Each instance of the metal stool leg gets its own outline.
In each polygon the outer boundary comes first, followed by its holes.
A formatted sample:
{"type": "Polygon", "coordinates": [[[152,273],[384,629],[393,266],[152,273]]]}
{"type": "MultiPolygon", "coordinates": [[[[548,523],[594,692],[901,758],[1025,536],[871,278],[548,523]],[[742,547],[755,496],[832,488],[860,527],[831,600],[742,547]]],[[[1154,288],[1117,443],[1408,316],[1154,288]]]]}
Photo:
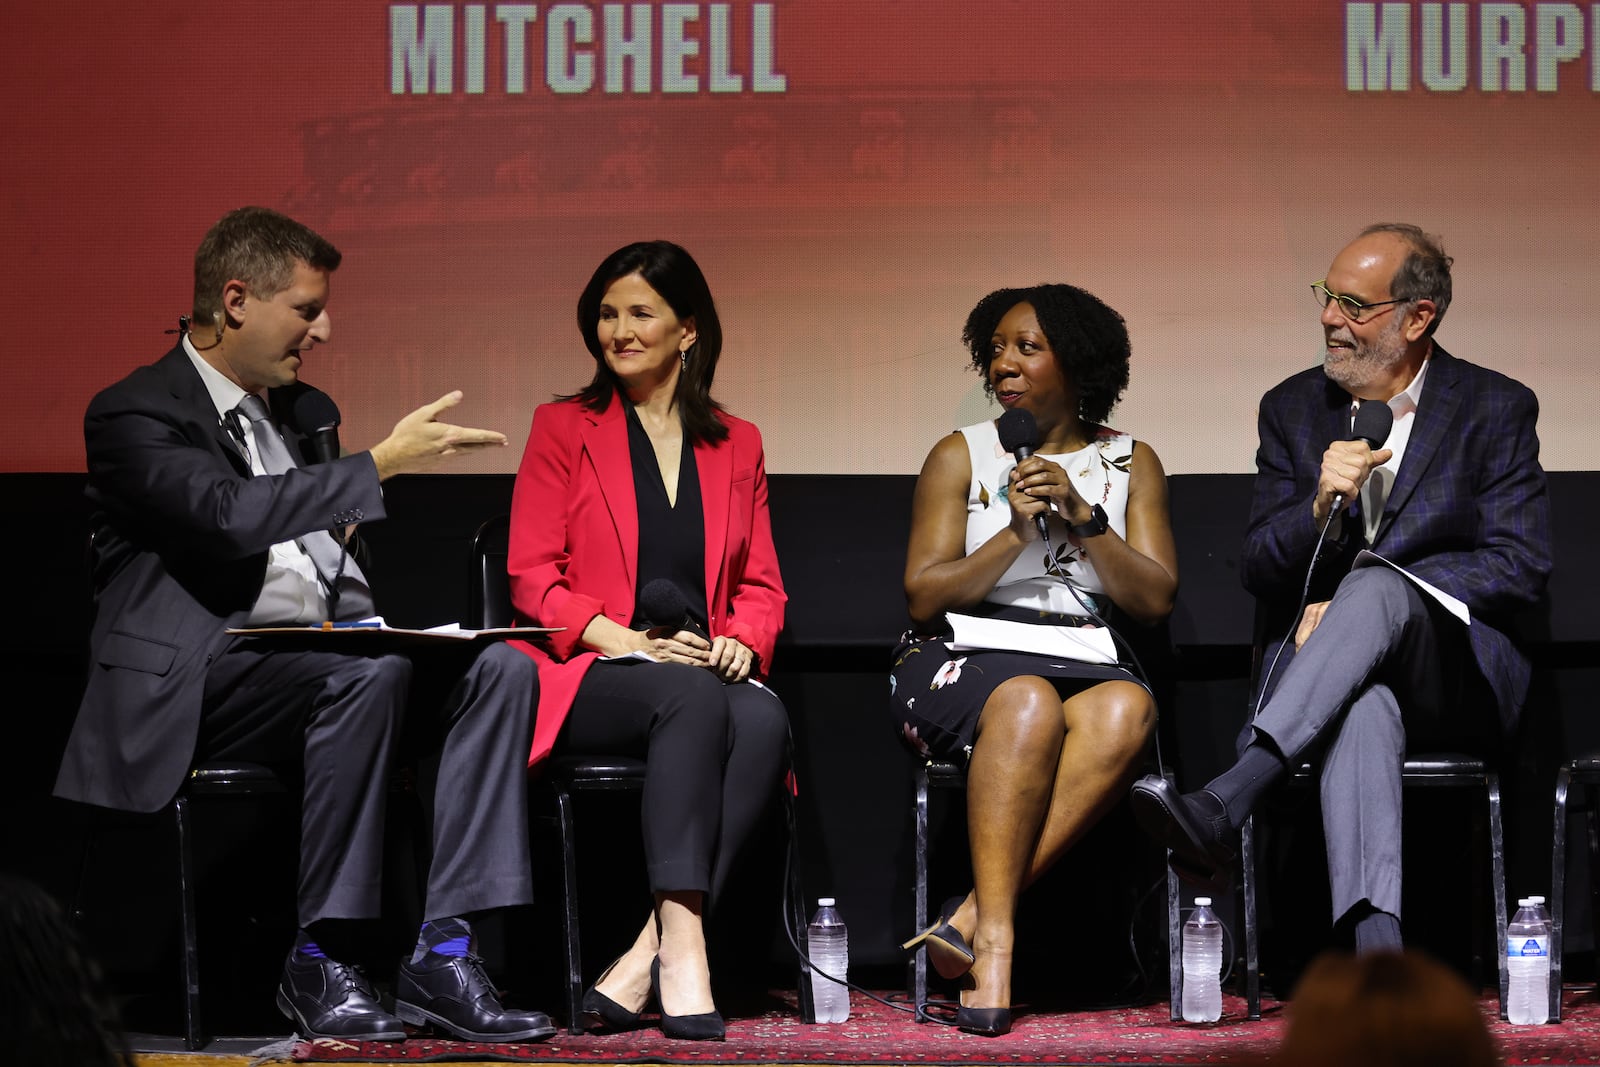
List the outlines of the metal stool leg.
{"type": "MultiPolygon", "coordinates": [[[[919,764],[915,773],[915,870],[913,931],[918,932],[926,927],[928,910],[929,851],[928,806],[929,778],[926,764],[919,764]]],[[[910,964],[915,1022],[926,1022],[925,1005],[927,998],[926,945],[918,945],[914,952],[910,964]]]]}
{"type": "MultiPolygon", "coordinates": [[[[1587,808],[1586,822],[1588,855],[1590,916],[1592,924],[1600,924],[1600,797],[1597,793],[1597,782],[1588,779],[1585,791],[1585,801],[1587,808]]],[[[1594,960],[1595,971],[1600,972],[1600,938],[1596,938],[1594,960]]]]}
{"type": "Polygon", "coordinates": [[[1169,962],[1170,1020],[1175,1022],[1181,1020],[1182,962],[1182,946],[1181,891],[1179,881],[1171,866],[1171,850],[1166,853],[1168,862],[1166,873],[1167,916],[1169,940],[1169,962]]]}
{"type": "Polygon", "coordinates": [[[1508,923],[1505,878],[1504,838],[1499,777],[1496,772],[1488,771],[1485,776],[1489,820],[1490,848],[1492,859],[1492,885],[1495,913],[1496,954],[1499,966],[1499,997],[1501,1018],[1505,1017],[1509,994],[1509,976],[1508,963],[1505,955],[1508,923]]]}
{"type": "Polygon", "coordinates": [[[184,1008],[185,1046],[190,1051],[200,1050],[206,1043],[203,1026],[200,999],[198,935],[195,898],[195,878],[188,797],[180,793],[173,802],[173,807],[179,864],[180,921],[182,938],[181,963],[184,1008]]]}
{"type": "Polygon", "coordinates": [[[1550,945],[1550,991],[1549,1020],[1556,1023],[1561,1022],[1562,1002],[1562,958],[1564,938],[1564,916],[1567,802],[1570,785],[1570,771],[1565,765],[1558,769],[1556,778],[1552,843],[1552,873],[1550,907],[1552,922],[1550,945]]]}
{"type": "Polygon", "coordinates": [[[1254,1021],[1261,1018],[1260,978],[1259,971],[1259,932],[1257,922],[1256,877],[1253,835],[1253,816],[1246,818],[1240,832],[1240,851],[1242,874],[1243,919],[1245,947],[1245,971],[1247,1018],[1254,1021]]]}
{"type": "MultiPolygon", "coordinates": [[[[807,929],[805,910],[806,900],[801,876],[802,872],[797,806],[794,794],[785,786],[784,791],[786,818],[789,837],[788,850],[788,874],[786,892],[789,902],[785,920],[796,942],[804,948],[807,929]]],[[[797,965],[797,992],[799,1013],[803,1023],[816,1023],[816,1017],[813,992],[805,965],[797,965]]]]}
{"type": "Polygon", "coordinates": [[[563,860],[563,907],[568,996],[568,1032],[574,1035],[583,1033],[580,1018],[583,987],[581,947],[580,941],[575,831],[570,792],[564,789],[556,789],[555,794],[558,828],[563,860]]]}

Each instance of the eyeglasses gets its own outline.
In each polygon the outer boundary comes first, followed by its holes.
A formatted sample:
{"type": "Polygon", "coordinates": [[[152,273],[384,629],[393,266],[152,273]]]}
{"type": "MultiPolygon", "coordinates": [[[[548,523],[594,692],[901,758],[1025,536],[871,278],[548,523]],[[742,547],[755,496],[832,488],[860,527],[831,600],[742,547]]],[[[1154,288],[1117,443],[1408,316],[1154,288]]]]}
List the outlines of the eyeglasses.
{"type": "Polygon", "coordinates": [[[1336,301],[1341,315],[1348,321],[1354,324],[1361,324],[1371,319],[1377,313],[1376,309],[1391,305],[1407,302],[1403,299],[1394,299],[1364,304],[1349,296],[1335,293],[1327,288],[1324,280],[1310,285],[1314,298],[1320,307],[1327,308],[1330,303],[1336,301]]]}

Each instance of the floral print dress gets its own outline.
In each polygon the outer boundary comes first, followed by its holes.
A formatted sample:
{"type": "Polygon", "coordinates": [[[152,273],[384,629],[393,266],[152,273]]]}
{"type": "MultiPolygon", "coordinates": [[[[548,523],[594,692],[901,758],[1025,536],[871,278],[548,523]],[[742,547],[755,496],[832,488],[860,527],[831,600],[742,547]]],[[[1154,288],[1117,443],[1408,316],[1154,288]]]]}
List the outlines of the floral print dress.
{"type": "MultiPolygon", "coordinates": [[[[1123,667],[1007,650],[951,651],[946,634],[919,635],[907,632],[895,652],[890,679],[891,716],[903,741],[920,756],[966,762],[970,755],[979,715],[994,689],[1014,676],[1038,676],[1050,679],[1063,697],[1106,680],[1137,680],[1123,667]]],[[[1055,560],[1077,596],[1049,572],[1043,544],[1019,556],[974,614],[990,614],[1007,620],[1062,625],[1092,624],[1082,601],[1101,613],[1108,605],[1097,574],[1058,514],[1048,519],[1055,560]]],[[[1109,428],[1100,428],[1091,444],[1071,455],[1040,455],[1064,467],[1082,498],[1103,507],[1111,527],[1123,535],[1134,438],[1109,428]]],[[[968,496],[967,551],[973,551],[1010,522],[1011,512],[1006,496],[1014,458],[1002,449],[994,422],[984,422],[958,431],[966,438],[973,474],[968,496]]]]}

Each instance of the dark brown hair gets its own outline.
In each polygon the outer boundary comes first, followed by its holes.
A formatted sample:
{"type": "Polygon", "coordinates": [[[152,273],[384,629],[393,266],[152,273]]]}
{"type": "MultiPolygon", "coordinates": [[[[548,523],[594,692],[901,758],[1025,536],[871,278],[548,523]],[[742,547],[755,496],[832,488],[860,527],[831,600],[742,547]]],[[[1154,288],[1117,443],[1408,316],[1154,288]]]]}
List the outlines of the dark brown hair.
{"type": "Polygon", "coordinates": [[[577,319],[584,342],[597,364],[593,380],[579,392],[563,399],[578,398],[590,411],[604,411],[622,385],[606,362],[597,331],[604,294],[615,280],[637,273],[666,301],[680,321],[694,320],[696,339],[689,349],[678,380],[675,398],[685,434],[691,443],[720,442],[728,437],[728,430],[718,414],[725,409],[710,396],[722,345],[722,333],[715,305],[703,273],[687,250],[671,242],[661,240],[631,244],[612,253],[599,265],[578,300],[577,319]]]}

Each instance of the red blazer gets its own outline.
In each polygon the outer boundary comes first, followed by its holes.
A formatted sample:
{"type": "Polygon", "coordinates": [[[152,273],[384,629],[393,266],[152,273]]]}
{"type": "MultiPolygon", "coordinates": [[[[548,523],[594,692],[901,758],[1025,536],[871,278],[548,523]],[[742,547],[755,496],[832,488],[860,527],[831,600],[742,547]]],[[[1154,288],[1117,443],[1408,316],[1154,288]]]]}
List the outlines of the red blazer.
{"type": "MultiPolygon", "coordinates": [[[[627,627],[634,616],[640,532],[624,410],[620,397],[599,414],[572,400],[538,406],[513,493],[508,567],[513,605],[521,622],[566,628],[539,643],[514,642],[538,663],[540,694],[530,765],[547,756],[571,707],[583,675],[597,654],[577,644],[588,622],[600,613],[627,627]]],[[[705,517],[705,575],[711,636],[733,636],[759,654],[762,672],[769,670],[787,602],[772,539],[761,437],[754,424],[723,414],[730,436],[720,444],[699,443],[694,447],[705,517]]]]}

